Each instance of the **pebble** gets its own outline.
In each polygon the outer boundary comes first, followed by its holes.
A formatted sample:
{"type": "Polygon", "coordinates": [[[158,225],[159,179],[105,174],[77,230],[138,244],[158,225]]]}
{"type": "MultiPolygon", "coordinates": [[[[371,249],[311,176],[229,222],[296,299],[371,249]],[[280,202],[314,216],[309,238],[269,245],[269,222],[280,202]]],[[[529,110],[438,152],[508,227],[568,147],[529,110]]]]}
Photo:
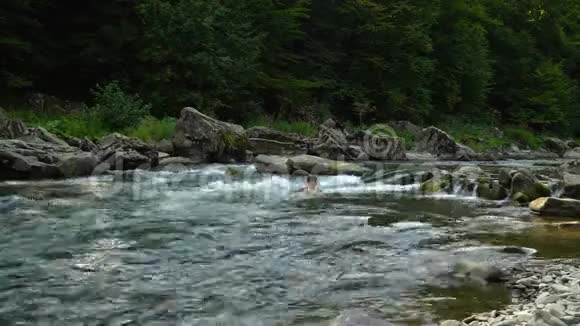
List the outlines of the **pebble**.
{"type": "Polygon", "coordinates": [[[510,281],[505,285],[512,290],[512,304],[507,306],[502,310],[474,315],[463,320],[463,323],[456,321],[440,324],[446,326],[458,326],[462,325],[477,326],[580,326],[580,265],[577,261],[553,262],[547,262],[551,265],[545,266],[543,262],[531,262],[527,270],[520,273],[519,279],[510,281]]]}

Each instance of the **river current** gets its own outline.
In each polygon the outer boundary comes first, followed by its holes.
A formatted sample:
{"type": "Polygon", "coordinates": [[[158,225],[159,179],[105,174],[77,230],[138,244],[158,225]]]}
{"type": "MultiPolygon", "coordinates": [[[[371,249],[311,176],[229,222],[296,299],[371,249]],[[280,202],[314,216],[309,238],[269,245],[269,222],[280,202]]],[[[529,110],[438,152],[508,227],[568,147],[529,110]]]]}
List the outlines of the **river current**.
{"type": "Polygon", "coordinates": [[[232,178],[227,172],[231,165],[206,165],[175,172],[142,172],[132,175],[114,175],[54,181],[17,181],[0,184],[0,325],[326,325],[343,310],[364,309],[395,325],[431,325],[443,319],[464,317],[472,313],[498,308],[509,301],[509,292],[500,286],[467,283],[450,276],[454,264],[461,260],[484,262],[503,267],[513,267],[532,257],[543,259],[578,256],[579,227],[561,228],[558,221],[542,220],[529,214],[527,208],[516,207],[508,203],[478,200],[472,193],[423,195],[417,192],[418,184],[402,185],[380,182],[366,183],[361,177],[347,176],[320,177],[322,193],[311,196],[296,192],[305,183],[303,178],[257,175],[251,166],[233,166],[243,174],[232,178]],[[529,254],[513,253],[502,249],[506,246],[524,247],[529,254]],[[369,217],[383,221],[380,226],[368,226],[369,217]]]}

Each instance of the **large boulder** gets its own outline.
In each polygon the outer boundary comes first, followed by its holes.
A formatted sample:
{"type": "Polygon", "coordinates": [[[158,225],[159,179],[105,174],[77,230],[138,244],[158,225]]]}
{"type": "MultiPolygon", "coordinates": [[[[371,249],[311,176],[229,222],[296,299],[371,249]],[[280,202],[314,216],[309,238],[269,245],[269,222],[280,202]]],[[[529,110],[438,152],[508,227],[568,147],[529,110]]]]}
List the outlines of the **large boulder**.
{"type": "Polygon", "coordinates": [[[128,137],[115,133],[102,138],[93,152],[96,156],[99,164],[98,171],[117,170],[133,170],[139,168],[149,168],[157,166],[159,162],[159,154],[148,144],[137,138],[128,137]]]}
{"type": "Polygon", "coordinates": [[[0,109],[0,139],[14,139],[22,137],[28,134],[28,130],[25,125],[22,121],[10,119],[5,113],[4,111],[0,109]]]}
{"type": "Polygon", "coordinates": [[[541,197],[548,197],[551,195],[551,191],[548,187],[538,180],[536,176],[529,171],[523,169],[519,170],[513,175],[511,185],[511,192],[510,196],[515,200],[521,203],[526,203],[534,200],[541,197]]]}
{"type": "Polygon", "coordinates": [[[561,157],[564,157],[565,153],[570,149],[566,142],[560,139],[553,137],[549,137],[544,140],[544,142],[545,148],[561,157]]]}
{"type": "Polygon", "coordinates": [[[33,179],[56,178],[68,176],[82,176],[91,174],[96,164],[96,158],[89,153],[85,153],[76,148],[68,146],[61,146],[41,141],[33,142],[26,142],[22,140],[0,140],[0,180],[29,179],[33,179]]]}
{"type": "Polygon", "coordinates": [[[291,173],[296,170],[302,170],[314,175],[337,175],[339,174],[356,175],[360,176],[371,173],[370,169],[353,163],[349,163],[331,160],[319,157],[308,155],[301,155],[292,157],[288,160],[288,164],[291,173]]]}
{"type": "Polygon", "coordinates": [[[468,161],[473,159],[476,155],[472,149],[455,141],[452,136],[437,128],[433,127],[429,127],[422,130],[416,145],[418,151],[428,152],[443,160],[449,160],[468,161]]]}
{"type": "Polygon", "coordinates": [[[257,171],[264,173],[270,173],[275,174],[286,175],[290,174],[289,159],[285,157],[277,156],[258,155],[255,159],[255,164],[257,171]]]}
{"type": "Polygon", "coordinates": [[[379,135],[374,135],[368,132],[359,131],[348,137],[349,140],[357,145],[368,158],[375,160],[405,160],[407,159],[405,151],[404,142],[401,138],[379,135]]]}
{"type": "Polygon", "coordinates": [[[174,149],[177,156],[189,157],[197,161],[221,162],[240,161],[244,161],[247,159],[248,141],[244,128],[238,125],[233,124],[220,121],[203,114],[196,109],[187,107],[182,110],[180,119],[178,119],[173,140],[174,149]]]}
{"type": "Polygon", "coordinates": [[[580,200],[570,199],[565,199],[550,197],[543,197],[535,200],[530,203],[529,207],[533,213],[542,215],[555,216],[575,218],[580,218],[580,200]]]}
{"type": "Polygon", "coordinates": [[[580,199],[580,174],[574,174],[565,172],[563,178],[563,191],[561,197],[565,198],[580,199]]]}

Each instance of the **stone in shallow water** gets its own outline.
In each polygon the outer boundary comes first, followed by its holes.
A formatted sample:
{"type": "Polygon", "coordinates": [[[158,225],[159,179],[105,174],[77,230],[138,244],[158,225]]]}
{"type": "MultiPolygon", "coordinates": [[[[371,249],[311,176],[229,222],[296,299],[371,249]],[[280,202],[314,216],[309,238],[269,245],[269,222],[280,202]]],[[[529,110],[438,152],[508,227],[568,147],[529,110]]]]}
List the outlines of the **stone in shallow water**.
{"type": "Polygon", "coordinates": [[[363,310],[359,309],[350,309],[342,312],[336,319],[331,322],[330,326],[387,326],[390,324],[376,317],[372,316],[363,310]]]}
{"type": "Polygon", "coordinates": [[[442,326],[461,326],[463,325],[462,322],[455,320],[446,320],[439,325],[442,326]]]}

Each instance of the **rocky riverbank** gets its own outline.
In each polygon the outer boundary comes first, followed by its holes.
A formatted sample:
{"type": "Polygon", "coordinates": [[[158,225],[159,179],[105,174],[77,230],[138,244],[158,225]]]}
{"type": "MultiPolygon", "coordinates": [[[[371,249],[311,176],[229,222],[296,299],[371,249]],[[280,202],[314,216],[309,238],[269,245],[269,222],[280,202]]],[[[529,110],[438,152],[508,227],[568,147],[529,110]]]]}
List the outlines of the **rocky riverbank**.
{"type": "Polygon", "coordinates": [[[580,325],[580,260],[539,261],[535,260],[529,262],[523,270],[514,272],[510,280],[506,284],[512,291],[512,304],[501,310],[478,314],[468,317],[462,321],[450,320],[442,322],[440,326],[460,326],[464,325],[475,326],[522,326],[526,325],[533,326],[571,326],[580,325]]]}

